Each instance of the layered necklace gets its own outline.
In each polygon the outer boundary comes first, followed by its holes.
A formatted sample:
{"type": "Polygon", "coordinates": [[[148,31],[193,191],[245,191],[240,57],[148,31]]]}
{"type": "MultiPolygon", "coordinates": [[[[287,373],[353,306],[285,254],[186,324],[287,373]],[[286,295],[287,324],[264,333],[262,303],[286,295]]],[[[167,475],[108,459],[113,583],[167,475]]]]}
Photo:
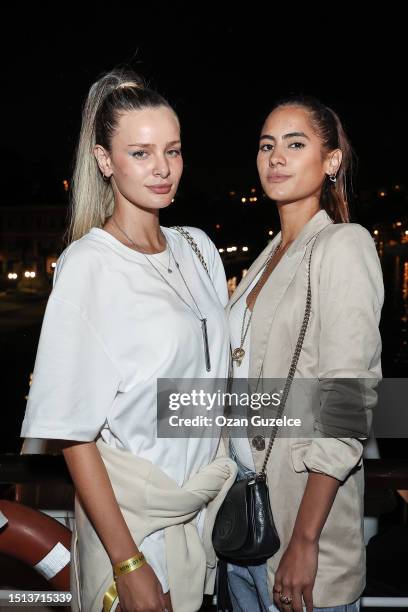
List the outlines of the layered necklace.
{"type": "MultiPolygon", "coordinates": [[[[246,304],[243,316],[241,331],[240,346],[234,349],[232,353],[232,360],[236,362],[237,366],[240,366],[245,355],[245,351],[243,347],[249,328],[252,319],[253,313],[253,308],[249,315],[247,322],[246,321],[247,316],[249,309],[247,304],[246,304]]],[[[257,287],[260,285],[267,271],[269,264],[274,256],[281,249],[281,241],[276,248],[271,252],[266,261],[263,267],[262,272],[260,276],[253,289],[256,292],[257,287]]]]}
{"type": "MultiPolygon", "coordinates": [[[[111,217],[111,219],[117,228],[127,239],[136,250],[141,253],[166,284],[169,286],[178,297],[190,310],[199,321],[200,320],[203,339],[204,352],[204,356],[207,372],[211,371],[211,365],[207,327],[207,319],[203,317],[200,309],[183,275],[178,262],[177,262],[169,242],[166,240],[169,251],[169,258],[167,267],[157,259],[156,261],[161,264],[168,273],[172,273],[173,271],[171,267],[171,257],[173,258],[176,268],[180,275],[181,279],[187,290],[194,304],[195,309],[183,298],[177,290],[155,265],[148,255],[155,255],[153,254],[147,254],[140,250],[136,244],[118,224],[115,219],[111,217]]],[[[163,237],[165,237],[161,231],[163,237]]]]}
{"type": "MultiPolygon", "coordinates": [[[[161,265],[169,274],[173,273],[173,271],[171,267],[171,251],[169,247],[168,248],[168,261],[167,265],[163,264],[157,256],[157,254],[152,254],[151,256],[155,258],[155,261],[161,265]]],[[[179,263],[175,260],[174,260],[176,267],[179,268],[179,263]]]]}

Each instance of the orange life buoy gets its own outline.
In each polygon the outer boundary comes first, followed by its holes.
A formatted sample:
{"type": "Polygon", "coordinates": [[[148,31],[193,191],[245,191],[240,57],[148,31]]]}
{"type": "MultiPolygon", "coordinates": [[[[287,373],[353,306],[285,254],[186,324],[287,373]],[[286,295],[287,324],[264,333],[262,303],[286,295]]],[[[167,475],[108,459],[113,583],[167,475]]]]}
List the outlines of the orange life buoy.
{"type": "Polygon", "coordinates": [[[69,573],[69,560],[71,541],[71,531],[56,520],[38,511],[19,503],[0,499],[0,511],[8,522],[0,529],[0,552],[17,559],[31,566],[47,579],[52,589],[60,591],[69,591],[70,582],[69,573]]]}

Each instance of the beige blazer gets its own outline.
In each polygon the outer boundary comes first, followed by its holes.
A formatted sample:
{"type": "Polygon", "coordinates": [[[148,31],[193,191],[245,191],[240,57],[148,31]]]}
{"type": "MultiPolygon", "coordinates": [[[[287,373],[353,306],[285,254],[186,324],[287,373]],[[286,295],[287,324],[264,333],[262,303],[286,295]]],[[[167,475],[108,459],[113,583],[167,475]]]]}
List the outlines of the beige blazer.
{"type": "MultiPolygon", "coordinates": [[[[375,387],[381,377],[381,340],[378,327],[383,299],[382,272],[374,243],[368,231],[358,224],[334,224],[322,209],[305,226],[266,282],[256,301],[252,318],[249,377],[263,381],[276,378],[286,378],[304,314],[307,289],[307,268],[310,251],[316,234],[323,230],[316,239],[311,266],[312,303],[310,321],[294,377],[311,380],[312,391],[305,393],[301,399],[288,407],[293,413],[301,409],[306,429],[302,438],[277,437],[273,447],[267,470],[273,516],[281,541],[280,551],[268,561],[268,582],[271,595],[275,572],[290,539],[299,506],[307,481],[309,471],[324,473],[342,481],[319,541],[318,570],[313,593],[315,607],[326,607],[350,603],[359,597],[365,587],[365,549],[363,537],[363,503],[364,481],[362,458],[364,430],[349,426],[350,420],[346,415],[342,424],[342,408],[345,415],[350,408],[339,394],[328,392],[326,383],[338,379],[359,379],[366,390],[360,396],[360,407],[370,422],[369,414],[376,402],[375,387]],[[322,417],[322,409],[331,402],[335,404],[333,423],[322,417]],[[327,430],[332,437],[321,437],[327,423],[327,430]]],[[[231,298],[227,310],[231,310],[253,280],[281,238],[279,233],[255,261],[231,298]]],[[[270,431],[266,428],[263,435],[249,436],[255,465],[258,471],[263,461],[270,431]]]]}

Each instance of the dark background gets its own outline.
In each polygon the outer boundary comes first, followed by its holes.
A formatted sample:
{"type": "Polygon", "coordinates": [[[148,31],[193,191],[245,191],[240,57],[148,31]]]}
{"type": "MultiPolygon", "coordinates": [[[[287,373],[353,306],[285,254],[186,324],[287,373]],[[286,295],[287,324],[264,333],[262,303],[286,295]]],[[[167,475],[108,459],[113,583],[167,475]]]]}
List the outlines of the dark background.
{"type": "MultiPolygon", "coordinates": [[[[273,102],[285,94],[302,92],[315,95],[339,113],[351,138],[359,162],[355,185],[358,200],[394,183],[402,184],[406,177],[407,142],[406,97],[406,36],[402,11],[389,3],[376,12],[372,6],[359,17],[355,8],[342,4],[310,12],[290,5],[285,13],[272,3],[260,2],[240,6],[236,3],[190,3],[174,2],[149,5],[142,3],[63,5],[39,2],[30,7],[8,8],[3,21],[2,63],[3,83],[1,101],[3,110],[1,159],[3,182],[3,202],[58,203],[66,198],[61,181],[70,178],[74,150],[79,130],[81,106],[91,83],[114,66],[126,64],[139,72],[173,104],[181,119],[185,166],[180,192],[179,216],[186,222],[213,221],[225,216],[231,231],[234,224],[224,196],[231,190],[245,190],[258,185],[255,163],[257,140],[262,123],[273,102]]],[[[374,220],[388,214],[382,201],[382,210],[365,211],[365,217],[374,220]]]]}
{"type": "MultiPolygon", "coordinates": [[[[83,103],[90,85],[103,73],[118,65],[128,65],[143,76],[172,103],[181,120],[185,169],[175,204],[162,212],[161,223],[196,225],[206,230],[219,248],[232,244],[249,245],[251,261],[267,243],[269,228],[278,229],[276,212],[273,203],[263,198],[256,172],[257,139],[265,116],[276,99],[292,93],[312,94],[337,111],[353,144],[356,160],[352,206],[353,220],[394,240],[396,220],[408,229],[407,162],[408,139],[406,21],[402,3],[362,4],[335,3],[318,5],[262,2],[217,2],[115,3],[3,3],[1,10],[1,91],[0,206],[67,206],[69,194],[64,190],[63,180],[70,180],[83,103]],[[250,206],[240,202],[255,187],[259,202],[250,206]]],[[[21,446],[20,433],[30,372],[33,368],[45,300],[16,304],[18,310],[2,313],[0,341],[0,370],[2,374],[2,420],[0,453],[18,453],[21,446]]],[[[382,491],[366,505],[368,512],[381,516],[379,536],[371,540],[368,555],[369,580],[366,594],[406,594],[406,504],[390,489],[388,498],[382,491]]],[[[386,250],[382,258],[386,295],[381,324],[384,377],[408,377],[408,308],[407,243],[386,250]]],[[[407,439],[379,440],[381,456],[390,459],[407,458],[407,439]]],[[[235,274],[243,265],[223,255],[228,275],[235,274]]]]}
{"type": "MultiPolygon", "coordinates": [[[[63,180],[70,180],[83,103],[89,87],[102,73],[118,65],[127,65],[141,74],[172,103],[181,120],[185,169],[175,204],[162,212],[162,224],[198,225],[207,231],[219,247],[248,244],[252,261],[266,244],[269,228],[278,229],[275,205],[263,197],[256,172],[257,139],[265,116],[276,99],[291,93],[313,94],[338,112],[355,149],[356,165],[352,217],[372,231],[374,227],[390,227],[397,218],[408,228],[407,164],[406,45],[405,18],[395,2],[374,10],[372,5],[358,16],[357,5],[325,5],[322,9],[287,5],[286,11],[267,1],[241,5],[228,2],[172,3],[69,4],[39,3],[29,6],[3,6],[1,125],[0,163],[2,182],[0,206],[67,206],[69,194],[63,190],[63,180]],[[255,205],[241,204],[241,196],[248,196],[254,187],[259,197],[255,205]]],[[[397,266],[394,253],[382,259],[387,292],[382,319],[384,376],[408,376],[407,294],[403,284],[403,265],[407,258],[406,249],[397,266]]],[[[12,435],[3,441],[7,449],[16,444],[28,387],[28,377],[33,365],[40,326],[39,322],[1,339],[1,368],[7,379],[3,395],[9,420],[13,422],[12,435]]],[[[223,255],[229,276],[244,266],[223,255]]]]}

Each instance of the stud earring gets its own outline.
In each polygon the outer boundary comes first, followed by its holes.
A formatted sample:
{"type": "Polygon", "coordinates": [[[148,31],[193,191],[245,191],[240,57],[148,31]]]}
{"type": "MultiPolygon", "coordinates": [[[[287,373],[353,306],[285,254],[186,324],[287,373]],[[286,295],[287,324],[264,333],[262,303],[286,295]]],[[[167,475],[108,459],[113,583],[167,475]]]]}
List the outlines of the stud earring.
{"type": "Polygon", "coordinates": [[[327,175],[329,176],[329,180],[333,183],[336,183],[337,179],[336,174],[331,174],[333,175],[327,175]]]}

